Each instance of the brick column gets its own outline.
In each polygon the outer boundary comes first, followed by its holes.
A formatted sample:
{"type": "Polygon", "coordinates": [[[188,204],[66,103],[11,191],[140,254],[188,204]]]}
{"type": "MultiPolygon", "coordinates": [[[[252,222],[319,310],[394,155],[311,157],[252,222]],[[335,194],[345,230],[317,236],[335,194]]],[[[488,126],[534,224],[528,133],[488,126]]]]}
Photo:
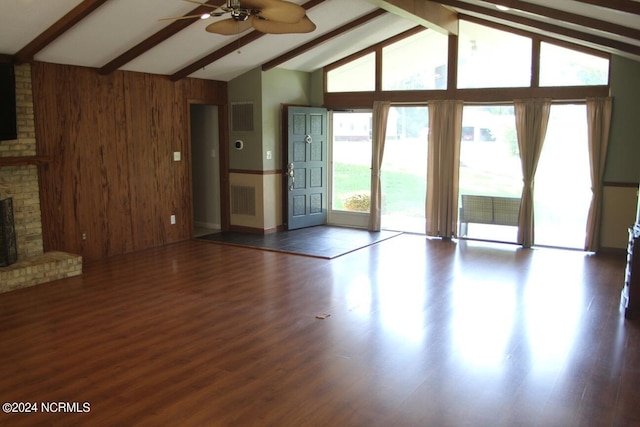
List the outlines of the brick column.
{"type": "MultiPolygon", "coordinates": [[[[9,166],[0,168],[0,198],[13,197],[15,226],[18,251],[18,259],[41,255],[43,251],[43,243],[37,166],[9,166]]],[[[15,66],[16,84],[16,104],[18,136],[16,140],[0,142],[0,157],[23,157],[36,155],[36,143],[31,73],[31,68],[29,64],[15,66]]]]}

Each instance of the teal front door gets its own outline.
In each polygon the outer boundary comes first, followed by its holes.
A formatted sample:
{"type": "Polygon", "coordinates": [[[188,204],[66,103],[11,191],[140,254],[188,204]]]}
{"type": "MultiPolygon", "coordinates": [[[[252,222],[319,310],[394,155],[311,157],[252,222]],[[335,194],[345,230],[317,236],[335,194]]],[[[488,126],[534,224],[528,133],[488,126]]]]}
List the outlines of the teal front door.
{"type": "Polygon", "coordinates": [[[287,155],[284,178],[287,204],[287,226],[289,230],[325,224],[327,220],[327,109],[308,107],[287,107],[287,114],[287,155]]]}

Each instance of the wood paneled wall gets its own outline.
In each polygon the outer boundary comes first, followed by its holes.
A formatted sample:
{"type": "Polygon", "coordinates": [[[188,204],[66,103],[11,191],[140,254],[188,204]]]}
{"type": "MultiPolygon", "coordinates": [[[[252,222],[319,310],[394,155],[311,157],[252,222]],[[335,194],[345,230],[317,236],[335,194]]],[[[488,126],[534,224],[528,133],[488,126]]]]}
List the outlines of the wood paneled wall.
{"type": "Polygon", "coordinates": [[[46,250],[60,250],[79,254],[90,260],[161,245],[190,238],[192,227],[192,211],[190,174],[189,101],[227,106],[227,84],[222,82],[188,79],[172,82],[164,76],[118,71],[106,76],[100,75],[95,69],[35,62],[32,67],[34,106],[38,155],[49,155],[53,162],[40,168],[41,202],[44,246],[46,250]],[[182,161],[174,162],[172,154],[177,151],[182,152],[182,161]],[[171,214],[176,214],[177,225],[170,225],[171,214]]]}

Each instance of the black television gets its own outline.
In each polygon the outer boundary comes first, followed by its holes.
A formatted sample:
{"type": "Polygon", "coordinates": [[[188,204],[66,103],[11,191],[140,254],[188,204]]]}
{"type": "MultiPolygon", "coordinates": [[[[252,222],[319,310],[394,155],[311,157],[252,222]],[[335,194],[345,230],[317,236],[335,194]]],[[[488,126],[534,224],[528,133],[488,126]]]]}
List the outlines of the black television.
{"type": "Polygon", "coordinates": [[[17,139],[16,95],[15,76],[14,67],[12,63],[0,62],[0,141],[5,140],[13,140],[17,139]]]}

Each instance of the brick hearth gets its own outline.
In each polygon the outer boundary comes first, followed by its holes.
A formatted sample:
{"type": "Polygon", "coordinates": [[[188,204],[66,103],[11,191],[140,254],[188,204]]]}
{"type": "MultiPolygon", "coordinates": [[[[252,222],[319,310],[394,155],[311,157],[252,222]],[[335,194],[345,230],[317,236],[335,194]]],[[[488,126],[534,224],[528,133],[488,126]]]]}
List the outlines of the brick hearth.
{"type": "MultiPolygon", "coordinates": [[[[48,252],[44,254],[37,166],[34,164],[10,166],[0,164],[0,198],[13,197],[14,217],[19,261],[9,266],[0,268],[0,293],[15,289],[38,284],[66,277],[76,276],[82,273],[82,256],[60,252],[48,252]]],[[[16,88],[18,139],[11,141],[0,141],[0,160],[36,157],[36,142],[32,94],[31,69],[29,64],[16,66],[16,88]]]]}

